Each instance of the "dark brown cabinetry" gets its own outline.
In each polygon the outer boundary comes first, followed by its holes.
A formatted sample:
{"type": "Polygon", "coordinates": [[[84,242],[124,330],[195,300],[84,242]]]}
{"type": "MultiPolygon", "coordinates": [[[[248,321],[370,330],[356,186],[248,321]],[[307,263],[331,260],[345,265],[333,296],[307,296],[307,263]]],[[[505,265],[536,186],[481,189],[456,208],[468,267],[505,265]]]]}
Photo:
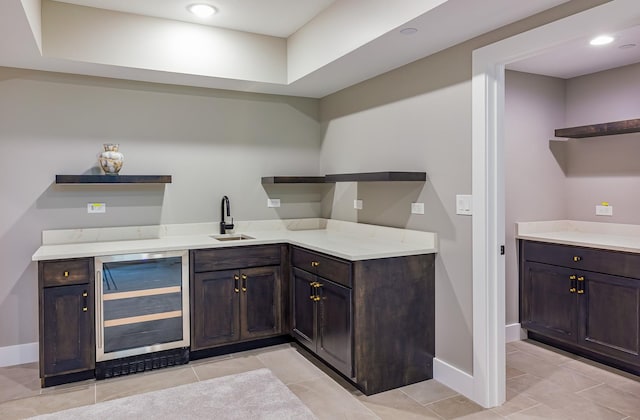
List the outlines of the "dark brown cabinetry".
{"type": "Polygon", "coordinates": [[[558,345],[572,351],[640,374],[640,255],[621,252],[520,240],[520,318],[522,327],[527,329],[532,338],[558,345]]]}
{"type": "Polygon", "coordinates": [[[38,264],[39,279],[40,337],[40,374],[42,386],[50,386],[93,377],[95,366],[94,325],[94,297],[93,258],[64,260],[42,261],[38,264]]]}
{"type": "Polygon", "coordinates": [[[353,372],[352,363],[352,345],[353,341],[352,324],[353,310],[352,312],[351,264],[322,255],[310,252],[294,247],[292,251],[292,276],[293,286],[292,319],[293,325],[292,334],[302,344],[318,355],[346,376],[351,377],[353,372]]]}
{"type": "Polygon", "coordinates": [[[222,345],[279,335],[283,333],[283,289],[281,271],[282,245],[270,245],[268,246],[248,246],[229,248],[191,251],[191,349],[197,351],[222,345]]]}
{"type": "Polygon", "coordinates": [[[296,339],[354,382],[365,394],[369,395],[432,378],[435,336],[434,254],[366,260],[349,262],[297,247],[291,247],[292,276],[292,334],[296,339]]]}

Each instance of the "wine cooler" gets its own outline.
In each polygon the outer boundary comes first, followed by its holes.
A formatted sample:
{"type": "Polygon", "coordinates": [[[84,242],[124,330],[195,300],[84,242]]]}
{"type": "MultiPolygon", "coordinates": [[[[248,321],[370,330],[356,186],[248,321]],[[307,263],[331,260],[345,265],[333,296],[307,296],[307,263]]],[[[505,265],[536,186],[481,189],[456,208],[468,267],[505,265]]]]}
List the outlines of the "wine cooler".
{"type": "Polygon", "coordinates": [[[128,360],[127,373],[131,370],[148,370],[159,364],[167,364],[167,357],[171,360],[168,364],[178,364],[174,357],[166,354],[169,349],[183,349],[186,353],[189,346],[189,326],[188,255],[187,251],[169,251],[171,252],[148,253],[95,257],[96,283],[96,362],[120,360],[128,360]],[[149,354],[161,354],[163,362],[154,360],[149,354]],[[145,369],[145,362],[149,367],[145,369]]]}

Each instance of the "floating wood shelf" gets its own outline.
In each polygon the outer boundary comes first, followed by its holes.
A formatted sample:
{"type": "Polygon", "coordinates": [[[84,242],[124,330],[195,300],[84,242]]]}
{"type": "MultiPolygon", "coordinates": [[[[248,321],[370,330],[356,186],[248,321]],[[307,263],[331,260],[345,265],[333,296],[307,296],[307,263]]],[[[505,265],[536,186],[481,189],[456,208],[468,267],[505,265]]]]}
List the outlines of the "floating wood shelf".
{"type": "Polygon", "coordinates": [[[426,172],[371,172],[369,173],[329,174],[325,176],[326,182],[365,182],[388,181],[426,181],[426,172]]]}
{"type": "Polygon", "coordinates": [[[566,128],[558,129],[555,130],[555,137],[578,138],[582,138],[602,136],[615,135],[640,132],[640,119],[630,119],[632,120],[627,120],[590,125],[566,128]]]}
{"type": "Polygon", "coordinates": [[[287,184],[310,183],[325,183],[325,176],[272,176],[270,177],[262,177],[262,184],[287,184]]]}
{"type": "Polygon", "coordinates": [[[143,184],[164,184],[172,182],[172,175],[56,175],[56,184],[143,184]]]}
{"type": "Polygon", "coordinates": [[[262,177],[262,184],[276,184],[325,183],[348,182],[366,182],[389,181],[426,181],[426,172],[371,172],[368,173],[331,174],[324,176],[280,176],[262,177]]]}

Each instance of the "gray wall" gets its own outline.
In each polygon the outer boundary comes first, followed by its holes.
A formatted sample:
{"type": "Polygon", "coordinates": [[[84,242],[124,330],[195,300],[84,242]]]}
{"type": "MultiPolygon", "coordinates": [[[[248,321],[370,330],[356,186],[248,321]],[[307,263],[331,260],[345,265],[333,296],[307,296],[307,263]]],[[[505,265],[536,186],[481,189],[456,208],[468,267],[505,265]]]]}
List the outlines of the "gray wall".
{"type": "Polygon", "coordinates": [[[563,143],[548,141],[553,137],[554,129],[564,126],[565,114],[565,81],[561,79],[518,72],[507,71],[505,81],[505,142],[504,146],[505,166],[505,208],[506,264],[505,271],[506,321],[507,325],[519,322],[517,246],[515,236],[515,223],[519,221],[554,220],[567,218],[567,203],[565,197],[565,188],[566,180],[562,164],[564,157],[562,147],[563,143]]]}
{"type": "MultiPolygon", "coordinates": [[[[622,135],[570,140],[566,142],[567,152],[567,187],[566,191],[568,214],[570,219],[635,224],[640,224],[640,133],[622,135]],[[613,217],[595,216],[595,205],[607,200],[613,207],[613,217]]],[[[566,89],[566,126],[572,126],[608,122],[640,117],[640,64],[636,64],[567,80],[566,89]]]]}
{"type": "Polygon", "coordinates": [[[471,194],[471,158],[470,125],[471,120],[470,45],[449,50],[323,99],[321,105],[323,125],[325,132],[321,153],[321,169],[327,173],[389,170],[404,171],[427,171],[428,181],[424,183],[358,183],[334,198],[334,208],[352,208],[352,199],[363,199],[363,209],[342,218],[368,223],[438,232],[439,252],[436,261],[436,356],[468,372],[472,370],[471,217],[455,215],[455,194],[471,194]],[[410,215],[410,202],[424,202],[426,215],[410,215]],[[396,98],[399,89],[412,93],[405,98],[396,98]],[[384,102],[380,104],[367,103],[372,99],[384,102]],[[439,77],[426,77],[435,74],[439,77]]]}
{"type": "Polygon", "coordinates": [[[284,217],[318,217],[321,213],[321,195],[297,190],[274,190],[283,203],[278,210],[266,208],[267,191],[261,185],[260,178],[267,175],[317,173],[319,163],[320,125],[318,121],[318,100],[186,88],[0,68],[0,142],[2,154],[0,169],[1,214],[0,221],[0,347],[37,341],[37,270],[30,258],[40,244],[40,231],[48,229],[218,221],[220,216],[220,199],[225,194],[230,197],[234,218],[245,220],[284,217]],[[104,142],[118,142],[126,158],[121,174],[172,174],[174,183],[165,186],[59,186],[52,183],[56,174],[81,174],[92,170],[104,142]],[[107,202],[107,214],[88,215],[85,206],[91,202],[107,202]]]}

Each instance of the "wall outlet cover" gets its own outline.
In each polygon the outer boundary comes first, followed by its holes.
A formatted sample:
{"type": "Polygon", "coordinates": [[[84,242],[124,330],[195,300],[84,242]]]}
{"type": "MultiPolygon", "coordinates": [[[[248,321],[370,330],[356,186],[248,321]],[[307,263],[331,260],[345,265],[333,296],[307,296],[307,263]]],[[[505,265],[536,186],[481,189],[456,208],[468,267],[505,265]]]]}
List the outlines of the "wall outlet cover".
{"type": "Polygon", "coordinates": [[[607,205],[606,206],[602,205],[596,205],[596,215],[603,216],[612,216],[613,214],[613,206],[607,205]]]}
{"type": "Polygon", "coordinates": [[[280,207],[281,203],[280,204],[280,199],[268,199],[267,202],[267,207],[272,208],[276,208],[280,207]]]}
{"type": "Polygon", "coordinates": [[[411,203],[411,213],[414,214],[424,214],[424,203],[411,203]]]}
{"type": "Polygon", "coordinates": [[[106,213],[106,203],[88,203],[87,206],[87,212],[90,213],[106,213]]]}
{"type": "Polygon", "coordinates": [[[363,209],[363,200],[354,200],[354,209],[361,210],[363,209]]]}

